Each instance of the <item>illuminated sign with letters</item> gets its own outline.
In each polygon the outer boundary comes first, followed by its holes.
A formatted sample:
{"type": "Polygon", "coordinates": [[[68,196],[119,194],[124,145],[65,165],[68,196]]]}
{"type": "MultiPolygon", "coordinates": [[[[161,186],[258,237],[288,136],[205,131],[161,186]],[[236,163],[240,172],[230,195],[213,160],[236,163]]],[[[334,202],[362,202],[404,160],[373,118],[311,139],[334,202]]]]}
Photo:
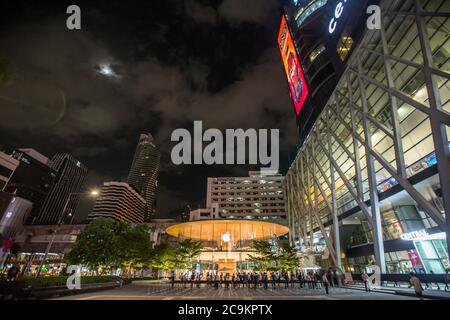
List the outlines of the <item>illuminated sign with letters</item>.
{"type": "Polygon", "coordinates": [[[299,115],[308,95],[308,89],[303,72],[295,46],[289,30],[289,28],[285,17],[283,16],[279,33],[278,42],[285,70],[287,76],[292,98],[297,116],[299,115]]]}
{"type": "Polygon", "coordinates": [[[339,20],[343,13],[345,8],[345,4],[347,3],[347,0],[341,0],[343,1],[339,1],[336,6],[334,12],[334,16],[330,21],[328,28],[329,33],[332,34],[333,34],[336,29],[338,20],[339,20]]]}
{"type": "Polygon", "coordinates": [[[402,240],[410,241],[411,240],[415,240],[421,238],[427,237],[429,235],[426,230],[422,229],[422,230],[405,233],[400,236],[402,240]]]}

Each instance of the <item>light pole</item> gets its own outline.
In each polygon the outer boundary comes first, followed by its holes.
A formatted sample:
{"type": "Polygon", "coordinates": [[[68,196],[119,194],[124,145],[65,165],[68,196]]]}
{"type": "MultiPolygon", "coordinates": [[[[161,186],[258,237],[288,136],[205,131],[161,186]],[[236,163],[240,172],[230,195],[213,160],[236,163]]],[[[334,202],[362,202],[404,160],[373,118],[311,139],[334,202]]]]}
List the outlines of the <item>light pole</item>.
{"type": "MultiPolygon", "coordinates": [[[[57,225],[55,226],[59,227],[62,224],[64,217],[65,212],[67,208],[68,204],[71,199],[72,196],[80,196],[85,195],[93,197],[97,197],[99,195],[99,191],[97,190],[93,190],[87,193],[70,193],[59,217],[58,218],[57,225]]],[[[39,265],[39,268],[36,274],[35,279],[33,283],[32,290],[37,282],[38,277],[39,278],[43,264],[44,264],[53,244],[54,241],[56,237],[56,233],[57,229],[56,227],[55,230],[52,230],[52,236],[50,241],[47,246],[44,256],[39,265]]],[[[30,293],[31,295],[31,290],[30,293]]]]}

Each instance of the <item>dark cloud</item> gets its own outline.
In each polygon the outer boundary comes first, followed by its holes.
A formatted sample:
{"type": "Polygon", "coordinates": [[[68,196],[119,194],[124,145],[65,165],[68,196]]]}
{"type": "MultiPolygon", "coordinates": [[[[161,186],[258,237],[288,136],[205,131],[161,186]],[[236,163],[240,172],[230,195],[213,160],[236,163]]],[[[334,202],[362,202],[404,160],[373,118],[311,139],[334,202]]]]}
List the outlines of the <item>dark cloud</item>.
{"type": "Polygon", "coordinates": [[[14,81],[0,88],[0,144],[8,148],[34,147],[51,157],[55,152],[71,152],[90,168],[88,185],[100,185],[105,181],[126,178],[139,133],[151,132],[156,138],[163,152],[158,201],[159,215],[166,215],[175,212],[187,203],[202,202],[206,192],[206,177],[216,175],[243,175],[250,167],[244,166],[229,167],[185,166],[176,167],[170,163],[170,134],[175,128],[192,126],[193,120],[203,120],[205,128],[280,128],[283,163],[287,164],[286,155],[291,152],[296,141],[295,120],[275,40],[279,22],[281,2],[273,0],[197,0],[180,1],[97,1],[81,6],[83,15],[83,31],[65,30],[65,9],[62,4],[47,4],[47,12],[38,6],[23,6],[22,10],[14,11],[15,19],[5,18],[5,25],[0,30],[0,55],[14,66],[14,81]],[[101,63],[111,65],[117,77],[106,77],[98,73],[101,63]]]}
{"type": "Polygon", "coordinates": [[[280,1],[274,0],[224,0],[219,7],[219,15],[223,18],[233,23],[251,22],[256,23],[263,24],[270,21],[273,21],[274,17],[278,19],[279,14],[273,15],[279,12],[280,1]]]}

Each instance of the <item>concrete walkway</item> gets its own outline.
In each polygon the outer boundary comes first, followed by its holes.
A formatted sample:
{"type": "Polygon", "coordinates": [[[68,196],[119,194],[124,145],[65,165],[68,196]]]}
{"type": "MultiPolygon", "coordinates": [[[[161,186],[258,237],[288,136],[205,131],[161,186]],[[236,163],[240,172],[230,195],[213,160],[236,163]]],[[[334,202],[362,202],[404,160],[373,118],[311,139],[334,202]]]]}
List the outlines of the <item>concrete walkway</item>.
{"type": "Polygon", "coordinates": [[[179,286],[172,289],[170,285],[146,283],[142,281],[135,283],[112,290],[86,294],[81,294],[57,298],[60,300],[182,300],[186,299],[193,300],[416,300],[418,298],[377,292],[366,293],[366,292],[349,288],[331,288],[329,296],[325,294],[324,289],[288,288],[265,289],[261,288],[238,288],[232,289],[221,288],[217,289],[208,287],[194,288],[179,286]]]}
{"type": "MultiPolygon", "coordinates": [[[[374,289],[373,287],[372,292],[389,294],[405,296],[411,297],[415,297],[415,293],[413,288],[409,288],[387,287],[382,287],[374,289]]],[[[450,300],[450,291],[445,292],[444,290],[423,290],[423,298],[427,299],[440,300],[450,300]]],[[[347,288],[356,290],[361,291],[366,291],[363,285],[356,284],[352,285],[346,286],[347,288]]]]}

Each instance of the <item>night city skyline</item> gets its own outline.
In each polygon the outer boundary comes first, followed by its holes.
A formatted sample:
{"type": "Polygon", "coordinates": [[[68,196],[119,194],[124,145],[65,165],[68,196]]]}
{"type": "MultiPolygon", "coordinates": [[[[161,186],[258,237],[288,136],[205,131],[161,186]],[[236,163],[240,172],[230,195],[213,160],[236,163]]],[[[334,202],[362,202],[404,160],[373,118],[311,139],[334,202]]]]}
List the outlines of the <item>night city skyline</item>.
{"type": "MultiPolygon", "coordinates": [[[[33,1],[19,0],[0,3],[0,300],[55,300],[131,300],[146,300],[145,313],[153,317],[155,310],[176,319],[257,318],[274,315],[289,319],[308,310],[316,316],[335,318],[341,315],[363,317],[380,311],[379,319],[398,310],[402,317],[419,309],[432,315],[449,307],[406,306],[406,300],[450,300],[450,0],[128,0],[33,1]],[[385,308],[363,302],[370,300],[395,300],[399,303],[385,308]],[[339,299],[339,306],[318,306],[339,299]],[[343,300],[353,301],[347,308],[343,300]]],[[[130,317],[135,308],[97,308],[111,311],[117,316],[130,317]]],[[[64,317],[70,308],[61,313],[45,308],[52,317],[64,317]]]]}
{"type": "MultiPolygon", "coordinates": [[[[34,148],[48,157],[59,152],[70,152],[89,168],[86,184],[87,188],[100,187],[104,181],[126,180],[139,134],[151,132],[162,152],[161,170],[158,179],[157,217],[176,217],[186,204],[204,205],[206,192],[205,184],[208,176],[237,176],[248,173],[250,166],[175,166],[170,163],[170,150],[175,144],[169,141],[171,132],[178,128],[191,129],[194,120],[202,120],[206,128],[231,129],[267,128],[280,129],[281,168],[286,171],[289,163],[289,153],[294,156],[296,140],[296,126],[289,97],[285,94],[286,86],[275,38],[279,27],[279,14],[272,13],[282,11],[282,2],[270,0],[265,1],[249,1],[244,11],[238,1],[175,1],[153,2],[135,1],[140,11],[121,1],[91,2],[79,3],[82,10],[82,30],[69,31],[65,28],[67,4],[63,2],[24,3],[3,4],[8,15],[3,18],[1,53],[13,66],[14,79],[8,87],[0,89],[1,108],[4,113],[0,128],[3,137],[0,146],[8,151],[18,148],[34,148]]],[[[90,205],[81,205],[77,214],[87,216],[90,205]]]]}

